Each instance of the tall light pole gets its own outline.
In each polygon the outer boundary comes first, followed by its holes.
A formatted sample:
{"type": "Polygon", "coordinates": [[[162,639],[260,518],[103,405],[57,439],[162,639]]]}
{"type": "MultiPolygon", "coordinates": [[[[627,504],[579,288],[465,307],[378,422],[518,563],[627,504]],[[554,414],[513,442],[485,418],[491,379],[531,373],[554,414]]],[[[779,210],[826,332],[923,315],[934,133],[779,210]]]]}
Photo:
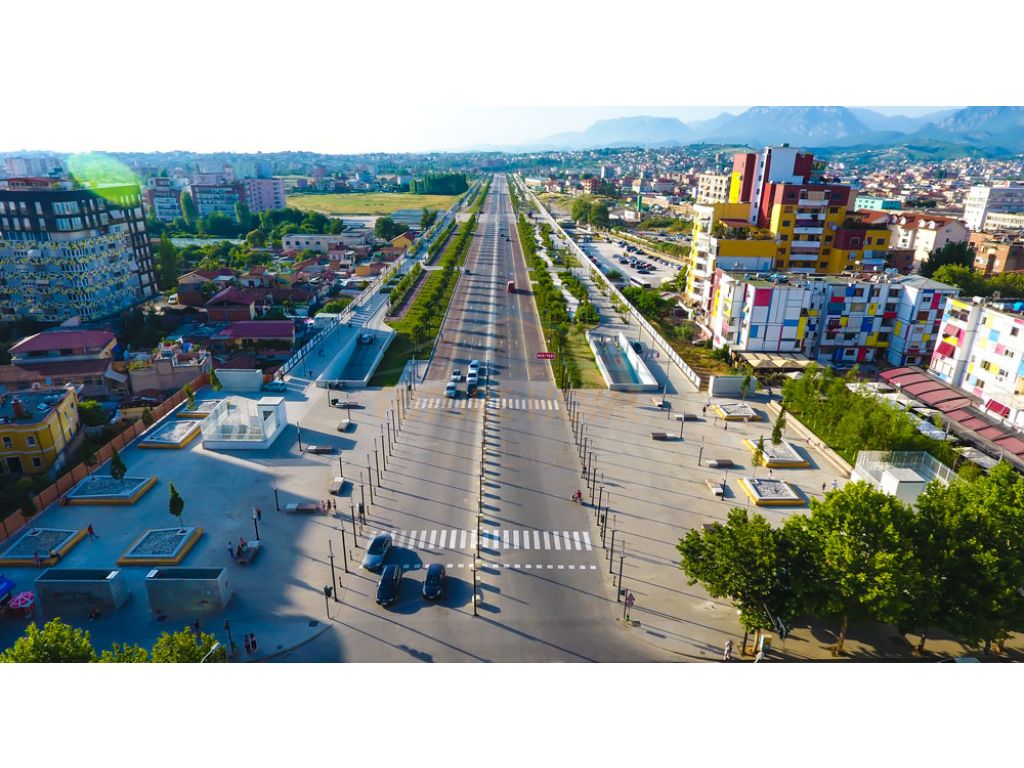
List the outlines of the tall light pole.
{"type": "Polygon", "coordinates": [[[261,540],[260,539],[260,534],[258,524],[258,520],[259,516],[257,507],[254,505],[252,508],[252,517],[254,525],[255,531],[255,536],[257,541],[261,540]]]}
{"type": "Polygon", "coordinates": [[[337,584],[334,560],[332,541],[328,540],[329,548],[329,556],[331,572],[331,579],[332,591],[334,594],[334,601],[338,602],[337,592],[333,589],[333,585],[337,584]]]}

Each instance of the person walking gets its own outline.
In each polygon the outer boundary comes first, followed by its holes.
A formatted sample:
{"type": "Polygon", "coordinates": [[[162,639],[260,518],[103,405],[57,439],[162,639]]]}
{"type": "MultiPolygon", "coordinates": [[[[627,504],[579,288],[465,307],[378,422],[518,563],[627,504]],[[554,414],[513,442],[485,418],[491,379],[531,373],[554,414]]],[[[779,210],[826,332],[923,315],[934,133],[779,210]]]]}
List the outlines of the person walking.
{"type": "Polygon", "coordinates": [[[724,431],[728,432],[728,422],[726,421],[723,422],[724,426],[724,431]]]}
{"type": "Polygon", "coordinates": [[[256,510],[256,518],[258,522],[262,522],[262,513],[261,509],[257,506],[255,512],[256,510]]]}
{"type": "Polygon", "coordinates": [[[250,639],[250,634],[246,633],[243,640],[244,649],[247,655],[250,656],[252,655],[252,647],[250,639]]]}
{"type": "Polygon", "coordinates": [[[837,491],[838,487],[838,481],[835,479],[833,479],[832,484],[832,489],[837,491]]]}
{"type": "Polygon", "coordinates": [[[823,482],[821,488],[822,494],[825,494],[827,485],[825,484],[827,483],[823,482]]]}
{"type": "Polygon", "coordinates": [[[237,555],[236,550],[234,545],[229,541],[227,545],[227,548],[232,559],[233,560],[237,560],[237,555]]]}
{"type": "Polygon", "coordinates": [[[706,405],[702,407],[702,417],[706,417],[707,406],[706,405]]]}
{"type": "Polygon", "coordinates": [[[732,657],[732,653],[733,645],[731,640],[726,640],[725,647],[723,657],[723,661],[731,661],[732,657]]]}
{"type": "Polygon", "coordinates": [[[37,568],[41,567],[42,563],[42,559],[40,554],[38,550],[34,550],[34,563],[37,568]]]}
{"type": "Polygon", "coordinates": [[[96,534],[92,523],[90,523],[87,528],[87,535],[89,536],[90,540],[94,540],[98,538],[96,534]]]}
{"type": "Polygon", "coordinates": [[[253,655],[258,653],[258,645],[256,636],[254,632],[250,634],[250,643],[252,650],[253,655]]]}

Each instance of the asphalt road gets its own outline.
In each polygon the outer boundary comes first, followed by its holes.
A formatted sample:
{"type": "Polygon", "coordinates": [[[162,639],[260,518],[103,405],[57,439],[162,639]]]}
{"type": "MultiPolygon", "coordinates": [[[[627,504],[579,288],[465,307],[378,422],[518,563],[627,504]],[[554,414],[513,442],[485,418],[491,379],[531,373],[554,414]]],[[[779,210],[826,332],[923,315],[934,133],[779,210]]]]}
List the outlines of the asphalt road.
{"type": "Polygon", "coordinates": [[[346,588],[332,620],[340,629],[291,654],[287,660],[420,661],[664,661],[670,656],[631,636],[615,617],[622,612],[602,573],[609,567],[599,543],[591,539],[590,509],[571,502],[570,494],[581,485],[579,465],[561,398],[552,381],[549,364],[535,359],[544,346],[519,244],[505,178],[495,176],[462,276],[426,381],[408,394],[410,406],[360,540],[364,546],[375,531],[392,531],[396,544],[389,559],[406,567],[398,602],[387,609],[374,604],[377,575],[362,571],[341,577],[346,588]],[[471,358],[492,362],[491,399],[466,400],[464,383],[457,401],[442,396],[453,365],[464,369],[471,358]],[[434,561],[447,566],[449,593],[438,603],[427,603],[420,594],[424,569],[434,561]],[[481,440],[485,451],[483,467],[478,616],[473,615],[473,571],[481,477],[481,440]],[[518,290],[510,295],[505,287],[512,278],[518,290]]]}

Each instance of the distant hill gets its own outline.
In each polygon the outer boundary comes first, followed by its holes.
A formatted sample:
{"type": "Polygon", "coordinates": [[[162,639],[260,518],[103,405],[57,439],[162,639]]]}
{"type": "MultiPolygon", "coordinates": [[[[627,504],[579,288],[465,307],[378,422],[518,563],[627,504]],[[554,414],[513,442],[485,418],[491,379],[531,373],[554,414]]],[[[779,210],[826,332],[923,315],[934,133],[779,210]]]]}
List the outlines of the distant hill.
{"type": "Polygon", "coordinates": [[[598,121],[582,132],[570,132],[557,134],[525,145],[531,149],[541,147],[564,149],[583,149],[625,146],[669,146],[673,144],[685,144],[693,140],[693,132],[686,124],[676,118],[637,116],[635,117],[615,118],[598,121]]]}

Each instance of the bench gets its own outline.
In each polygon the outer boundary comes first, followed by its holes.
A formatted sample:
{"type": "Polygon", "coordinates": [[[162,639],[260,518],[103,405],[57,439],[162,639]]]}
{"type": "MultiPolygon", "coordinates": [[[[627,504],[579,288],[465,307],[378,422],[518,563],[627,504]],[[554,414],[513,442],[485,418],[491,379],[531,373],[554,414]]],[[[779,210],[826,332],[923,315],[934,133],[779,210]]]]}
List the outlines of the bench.
{"type": "Polygon", "coordinates": [[[666,441],[672,439],[667,433],[663,432],[651,432],[651,436],[652,440],[659,441],[666,441]]]}
{"type": "Polygon", "coordinates": [[[253,561],[261,548],[261,541],[250,540],[246,542],[247,548],[239,552],[237,558],[237,563],[240,565],[247,565],[253,561]]]}
{"type": "Polygon", "coordinates": [[[353,424],[352,420],[348,419],[345,419],[338,423],[337,430],[339,432],[348,432],[352,428],[353,424]]]}
{"type": "Polygon", "coordinates": [[[306,452],[316,454],[329,454],[333,453],[334,449],[332,446],[320,445],[310,445],[306,447],[306,452]]]}
{"type": "Polygon", "coordinates": [[[707,478],[705,481],[708,487],[716,497],[724,497],[725,488],[722,482],[707,478]]]}
{"type": "Polygon", "coordinates": [[[708,463],[708,467],[713,468],[732,468],[736,465],[732,460],[728,459],[723,459],[711,459],[708,463]]]}
{"type": "Polygon", "coordinates": [[[317,513],[326,514],[326,510],[319,503],[313,502],[303,502],[299,503],[290,503],[285,505],[284,511],[288,513],[317,513]]]}
{"type": "Polygon", "coordinates": [[[673,416],[673,419],[680,421],[697,421],[699,418],[697,414],[690,412],[685,413],[678,413],[673,416]]]}
{"type": "Polygon", "coordinates": [[[653,397],[652,402],[655,407],[662,409],[669,407],[669,403],[662,397],[653,397]]]}
{"type": "Polygon", "coordinates": [[[329,493],[333,495],[341,495],[348,481],[342,477],[335,477],[329,487],[329,493]]]}

